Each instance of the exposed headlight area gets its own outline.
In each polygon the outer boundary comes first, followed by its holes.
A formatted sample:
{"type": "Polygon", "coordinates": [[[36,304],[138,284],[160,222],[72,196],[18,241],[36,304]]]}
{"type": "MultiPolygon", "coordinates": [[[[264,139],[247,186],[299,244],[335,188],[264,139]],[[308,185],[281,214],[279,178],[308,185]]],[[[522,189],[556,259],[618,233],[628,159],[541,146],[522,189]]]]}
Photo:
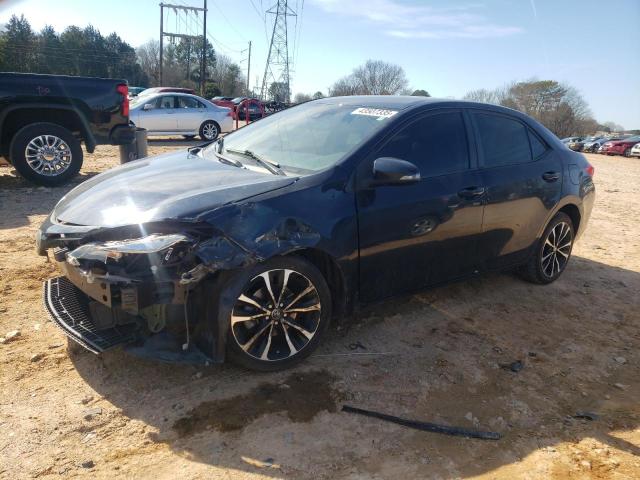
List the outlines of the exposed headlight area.
{"type": "Polygon", "coordinates": [[[170,261],[173,253],[173,247],[180,244],[185,245],[194,243],[194,240],[182,234],[152,234],[141,238],[118,241],[110,241],[102,243],[88,243],[77,248],[67,254],[66,259],[69,263],[75,266],[80,266],[82,260],[97,260],[107,264],[108,259],[118,261],[125,255],[155,254],[164,253],[163,260],[166,262],[170,261]]]}

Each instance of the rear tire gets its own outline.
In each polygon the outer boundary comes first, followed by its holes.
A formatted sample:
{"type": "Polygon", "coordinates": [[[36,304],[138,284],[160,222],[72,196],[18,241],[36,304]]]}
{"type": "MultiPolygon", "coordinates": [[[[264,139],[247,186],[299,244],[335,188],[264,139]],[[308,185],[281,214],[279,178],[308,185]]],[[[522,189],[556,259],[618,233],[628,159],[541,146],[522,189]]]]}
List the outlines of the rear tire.
{"type": "Polygon", "coordinates": [[[623,152],[624,157],[628,158],[631,157],[631,149],[630,147],[626,149],[625,148],[624,154],[623,152]]]}
{"type": "Polygon", "coordinates": [[[209,120],[204,122],[201,126],[199,130],[199,135],[203,141],[212,141],[216,140],[219,135],[220,131],[220,127],[213,121],[209,120]]]}
{"type": "Polygon", "coordinates": [[[19,130],[14,136],[10,145],[10,155],[12,163],[17,172],[29,181],[47,187],[51,187],[63,184],[78,173],[83,163],[83,153],[80,142],[69,130],[56,124],[43,122],[28,125],[19,130]]]}
{"type": "Polygon", "coordinates": [[[325,279],[317,268],[305,259],[292,256],[273,258],[248,269],[238,271],[217,294],[221,322],[229,322],[226,351],[229,359],[235,363],[249,369],[259,371],[276,371],[289,368],[299,363],[316,349],[329,325],[331,316],[331,294],[325,279]],[[267,278],[274,298],[268,293],[267,278]],[[252,320],[242,320],[251,316],[252,320]]]}
{"type": "Polygon", "coordinates": [[[569,262],[575,236],[573,223],[569,216],[560,211],[549,223],[536,245],[534,253],[528,261],[519,271],[521,277],[529,282],[539,284],[547,284],[557,280],[563,272],[569,262]]]}

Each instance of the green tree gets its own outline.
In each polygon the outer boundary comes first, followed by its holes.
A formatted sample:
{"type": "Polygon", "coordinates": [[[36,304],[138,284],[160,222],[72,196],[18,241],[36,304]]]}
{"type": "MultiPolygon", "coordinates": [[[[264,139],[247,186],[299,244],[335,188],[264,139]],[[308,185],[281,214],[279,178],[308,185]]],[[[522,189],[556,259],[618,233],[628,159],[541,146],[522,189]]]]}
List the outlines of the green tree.
{"type": "Polygon", "coordinates": [[[37,39],[27,19],[22,15],[19,17],[13,15],[8,22],[2,35],[3,52],[1,70],[20,72],[27,72],[32,71],[36,64],[37,39]]]}
{"type": "Polygon", "coordinates": [[[330,89],[330,96],[353,95],[394,95],[403,94],[406,90],[408,86],[408,81],[405,73],[402,67],[397,65],[378,60],[368,60],[364,64],[355,68],[351,74],[336,81],[330,89]]]}
{"type": "Polygon", "coordinates": [[[415,89],[411,95],[412,96],[416,96],[431,97],[431,96],[426,90],[420,89],[415,89]]]}
{"type": "Polygon", "coordinates": [[[312,99],[315,100],[324,98],[324,94],[320,91],[318,91],[312,95],[312,99]]]}
{"type": "Polygon", "coordinates": [[[274,82],[269,85],[268,92],[269,98],[276,102],[288,102],[290,98],[290,92],[287,87],[286,83],[282,82],[274,82]]]}
{"type": "Polygon", "coordinates": [[[312,99],[311,95],[303,93],[299,92],[301,93],[297,93],[294,97],[294,103],[302,103],[307,102],[312,100],[312,99]]]}

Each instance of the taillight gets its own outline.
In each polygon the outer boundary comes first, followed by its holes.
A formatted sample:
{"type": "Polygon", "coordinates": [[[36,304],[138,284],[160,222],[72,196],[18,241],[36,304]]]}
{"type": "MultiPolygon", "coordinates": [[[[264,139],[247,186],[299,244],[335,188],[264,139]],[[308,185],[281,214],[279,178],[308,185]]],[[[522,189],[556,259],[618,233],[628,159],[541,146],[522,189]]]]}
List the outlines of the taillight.
{"type": "Polygon", "coordinates": [[[595,171],[594,167],[590,164],[588,164],[586,168],[585,166],[585,173],[591,177],[593,177],[595,172],[595,171]]]}
{"type": "Polygon", "coordinates": [[[129,109],[128,86],[125,84],[120,84],[116,86],[116,90],[119,94],[123,95],[123,100],[121,106],[121,113],[124,117],[129,115],[129,109]]]}

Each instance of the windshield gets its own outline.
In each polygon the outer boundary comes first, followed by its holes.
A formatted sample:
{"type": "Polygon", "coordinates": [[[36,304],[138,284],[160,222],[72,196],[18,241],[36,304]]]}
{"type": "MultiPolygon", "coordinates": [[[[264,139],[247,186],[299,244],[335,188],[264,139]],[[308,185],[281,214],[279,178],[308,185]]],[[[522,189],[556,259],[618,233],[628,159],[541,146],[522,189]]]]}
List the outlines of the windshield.
{"type": "MultiPolygon", "coordinates": [[[[398,111],[311,102],[294,107],[251,124],[224,138],[222,153],[232,155],[242,162],[251,161],[246,155],[242,156],[237,152],[249,151],[254,154],[278,165],[284,170],[299,174],[307,174],[324,169],[338,162],[355,147],[362,143],[385,124],[398,111]]],[[[206,149],[204,153],[213,156],[215,144],[206,149]]]]}

